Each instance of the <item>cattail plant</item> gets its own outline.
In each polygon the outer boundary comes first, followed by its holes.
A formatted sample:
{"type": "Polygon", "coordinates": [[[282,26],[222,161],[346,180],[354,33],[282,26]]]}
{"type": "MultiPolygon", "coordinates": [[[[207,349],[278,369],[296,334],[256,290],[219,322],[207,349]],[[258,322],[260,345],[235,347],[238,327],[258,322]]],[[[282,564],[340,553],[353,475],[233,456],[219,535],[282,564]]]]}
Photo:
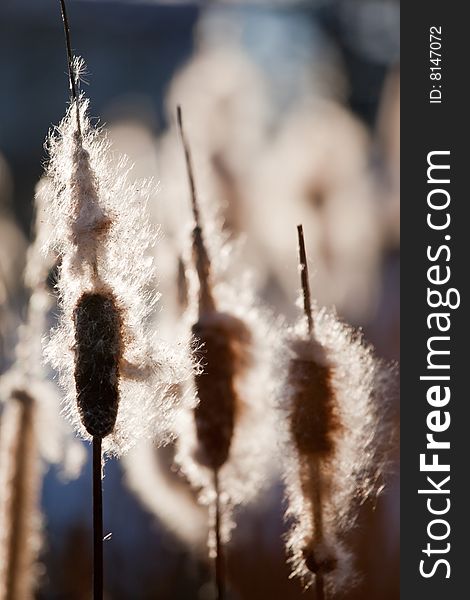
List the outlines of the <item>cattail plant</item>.
{"type": "Polygon", "coordinates": [[[201,500],[210,505],[211,531],[209,540],[210,554],[214,557],[216,586],[219,600],[225,597],[226,587],[224,544],[231,526],[231,507],[244,502],[258,490],[263,474],[263,444],[269,443],[270,414],[264,410],[266,405],[259,401],[259,391],[263,386],[262,366],[254,350],[259,346],[259,337],[268,337],[263,328],[263,318],[241,294],[235,298],[229,294],[224,296],[214,283],[215,276],[203,233],[190,150],[183,127],[181,107],[177,107],[177,118],[186,161],[194,223],[192,234],[192,254],[198,286],[196,319],[191,328],[195,343],[195,355],[199,357],[201,369],[194,379],[198,402],[193,411],[192,424],[188,423],[179,439],[180,448],[177,459],[186,475],[194,486],[202,490],[201,500]],[[257,384],[253,379],[254,370],[259,377],[257,384]]]}
{"type": "Polygon", "coordinates": [[[382,389],[385,371],[362,340],[361,335],[338,321],[334,315],[324,310],[312,309],[302,226],[298,226],[298,233],[304,319],[287,333],[278,370],[282,380],[278,392],[285,415],[286,478],[288,499],[287,515],[291,528],[286,538],[293,576],[300,576],[307,585],[315,584],[316,597],[321,600],[353,583],[352,557],[344,542],[345,535],[355,522],[358,504],[376,490],[383,460],[379,442],[383,435],[379,430],[377,395],[382,389]]]}
{"type": "Polygon", "coordinates": [[[48,314],[54,304],[48,281],[54,262],[54,256],[43,257],[40,248],[51,230],[43,210],[43,200],[50,191],[49,183],[45,179],[37,186],[36,207],[35,239],[28,250],[24,279],[29,295],[26,320],[19,328],[19,339],[16,347],[14,364],[0,379],[0,391],[4,405],[0,437],[0,599],[33,598],[38,571],[37,560],[41,544],[41,517],[39,507],[39,499],[44,468],[47,463],[61,465],[62,472],[68,479],[78,475],[83,459],[82,445],[72,437],[59,416],[59,404],[56,386],[48,379],[48,374],[43,364],[41,338],[45,332],[48,314]]]}
{"type": "Polygon", "coordinates": [[[40,515],[38,507],[40,483],[40,468],[35,427],[35,401],[25,390],[16,389],[11,392],[2,416],[2,429],[0,443],[0,599],[5,600],[27,599],[33,598],[37,575],[36,561],[40,546],[40,515]]]}
{"type": "Polygon", "coordinates": [[[5,194],[4,183],[3,177],[5,168],[2,157],[0,152],[0,368],[4,369],[10,358],[8,350],[15,338],[15,330],[18,324],[18,318],[16,298],[21,292],[21,281],[17,274],[23,270],[26,247],[25,239],[4,205],[5,195],[7,199],[9,193],[5,194]]]}
{"type": "MultiPolygon", "coordinates": [[[[0,600],[28,599],[33,597],[38,575],[37,560],[41,544],[41,521],[39,502],[42,474],[42,459],[48,460],[56,458],[40,441],[41,417],[48,413],[39,406],[39,399],[45,395],[45,403],[53,401],[54,393],[50,394],[50,386],[43,379],[37,351],[42,331],[44,309],[47,303],[43,290],[37,289],[30,294],[27,322],[20,327],[15,362],[8,372],[1,377],[0,392],[3,401],[2,419],[0,431],[0,600]]],[[[53,447],[57,431],[50,431],[53,447]]]]}
{"type": "Polygon", "coordinates": [[[101,598],[103,593],[102,553],[103,549],[102,490],[102,451],[119,454],[129,448],[139,436],[146,434],[154,438],[158,445],[172,437],[172,422],[177,403],[176,384],[188,377],[187,364],[180,355],[155,339],[148,331],[148,319],[156,300],[152,262],[146,251],[156,240],[148,223],[146,209],[149,185],[139,182],[129,184],[125,158],[117,164],[111,158],[109,144],[100,131],[92,127],[87,116],[88,104],[77,91],[77,74],[83,64],[72,56],[65,4],[60,0],[67,45],[71,104],[64,119],[49,139],[48,148],[50,158],[46,172],[52,184],[47,213],[56,226],[46,248],[57,253],[61,260],[58,283],[61,313],[59,324],[52,332],[46,350],[49,361],[59,372],[61,383],[66,393],[66,412],[84,438],[92,440],[93,456],[94,598],[101,598]]]}
{"type": "MultiPolygon", "coordinates": [[[[37,560],[41,545],[41,519],[39,504],[42,474],[42,458],[47,460],[51,458],[49,450],[45,449],[40,437],[41,419],[48,412],[39,405],[39,399],[44,397],[44,404],[54,398],[54,393],[50,394],[50,385],[43,380],[38,360],[37,348],[43,328],[42,318],[47,300],[43,290],[38,289],[30,295],[27,321],[20,329],[19,340],[16,350],[16,361],[9,371],[1,377],[0,392],[3,398],[3,406],[0,436],[0,600],[32,599],[38,576],[37,560]]],[[[51,430],[49,434],[54,445],[56,432],[51,430]]]]}

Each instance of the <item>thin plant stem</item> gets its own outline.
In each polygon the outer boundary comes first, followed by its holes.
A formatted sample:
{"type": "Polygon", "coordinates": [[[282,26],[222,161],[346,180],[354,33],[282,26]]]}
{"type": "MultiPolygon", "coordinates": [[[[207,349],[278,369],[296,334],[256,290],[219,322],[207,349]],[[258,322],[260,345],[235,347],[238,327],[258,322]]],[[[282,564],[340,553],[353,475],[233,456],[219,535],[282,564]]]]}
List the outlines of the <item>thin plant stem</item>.
{"type": "MultiPolygon", "coordinates": [[[[313,487],[312,493],[313,503],[313,517],[315,536],[319,544],[323,541],[324,534],[323,521],[322,483],[322,476],[320,466],[317,460],[314,460],[310,465],[310,470],[312,475],[311,480],[317,483],[313,487]]],[[[325,600],[326,596],[324,581],[324,577],[322,573],[318,572],[315,576],[315,580],[316,600],[325,600]]]]}
{"type": "Polygon", "coordinates": [[[79,136],[81,136],[80,115],[80,111],[77,99],[78,97],[76,87],[73,60],[73,53],[71,43],[71,38],[65,0],[60,0],[62,18],[64,30],[66,44],[70,91],[71,99],[76,105],[77,128],[79,136]]]}
{"type": "Polygon", "coordinates": [[[94,435],[92,444],[93,448],[93,600],[102,600],[103,596],[103,513],[102,490],[102,438],[94,435]]]}
{"type": "Polygon", "coordinates": [[[326,600],[326,595],[324,583],[324,578],[322,573],[317,573],[315,579],[316,600],[326,600]]]}
{"type": "Polygon", "coordinates": [[[215,510],[215,535],[216,545],[215,568],[215,579],[217,594],[217,600],[225,600],[225,562],[224,551],[221,536],[221,522],[220,499],[219,477],[218,470],[214,470],[215,510]]]}
{"type": "Polygon", "coordinates": [[[311,306],[311,297],[309,283],[308,269],[305,245],[302,225],[297,225],[299,252],[299,261],[301,276],[301,282],[303,295],[304,311],[307,319],[308,327],[308,331],[310,335],[313,333],[313,322],[311,306]]]}
{"type": "Polygon", "coordinates": [[[191,204],[195,226],[193,230],[193,248],[196,258],[195,262],[200,284],[200,289],[199,296],[200,300],[199,305],[200,311],[215,310],[215,303],[210,284],[210,261],[204,241],[200,221],[200,214],[192,158],[191,151],[189,143],[184,131],[182,110],[181,106],[177,106],[177,121],[185,157],[189,185],[191,198],[191,204]]]}
{"type": "MultiPolygon", "coordinates": [[[[313,322],[307,260],[305,244],[302,225],[297,225],[299,253],[299,261],[304,310],[307,321],[309,335],[312,336],[314,327],[313,322]]],[[[322,542],[324,537],[323,518],[322,487],[322,475],[320,466],[317,460],[313,459],[310,465],[311,479],[315,484],[312,490],[313,506],[313,520],[315,535],[318,543],[322,542]]],[[[315,580],[316,600],[326,600],[326,595],[324,581],[324,577],[322,573],[316,573],[315,580]]]]}

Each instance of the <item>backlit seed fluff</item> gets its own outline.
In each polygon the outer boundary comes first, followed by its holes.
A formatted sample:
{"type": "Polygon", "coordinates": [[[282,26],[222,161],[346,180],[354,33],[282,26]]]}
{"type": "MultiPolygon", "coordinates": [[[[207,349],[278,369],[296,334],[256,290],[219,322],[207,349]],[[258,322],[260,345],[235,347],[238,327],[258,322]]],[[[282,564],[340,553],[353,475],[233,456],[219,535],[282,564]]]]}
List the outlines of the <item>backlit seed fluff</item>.
{"type": "Polygon", "coordinates": [[[96,436],[104,438],[104,450],[116,453],[125,452],[141,435],[152,436],[160,443],[173,436],[173,419],[182,402],[179,384],[190,376],[192,367],[183,350],[183,345],[171,349],[151,333],[150,317],[157,299],[153,261],[148,251],[157,239],[148,221],[146,204],[150,185],[144,182],[130,182],[125,157],[116,162],[104,132],[92,126],[87,115],[88,102],[79,100],[81,133],[77,130],[76,104],[72,103],[64,119],[50,136],[48,146],[50,158],[46,171],[51,184],[47,207],[48,218],[56,224],[43,251],[56,253],[61,259],[58,284],[61,311],[59,325],[52,333],[46,347],[46,353],[51,364],[59,371],[61,383],[66,393],[65,408],[73,423],[85,437],[96,436]]]}
{"type": "MultiPolygon", "coordinates": [[[[214,500],[213,471],[218,468],[222,513],[222,535],[226,542],[234,525],[232,515],[234,506],[247,504],[255,498],[271,477],[276,444],[273,438],[275,414],[270,405],[271,386],[269,363],[274,345],[269,319],[255,304],[250,294],[251,284],[245,281],[237,288],[220,284],[213,287],[218,310],[201,314],[192,327],[196,346],[195,355],[200,365],[200,373],[196,375],[194,382],[199,402],[194,410],[184,412],[178,422],[179,428],[177,462],[195,489],[201,490],[200,501],[211,506],[214,500]]],[[[192,321],[195,306],[191,306],[187,317],[192,321]]],[[[211,537],[210,550],[214,541],[211,537]]]]}
{"type": "Polygon", "coordinates": [[[372,349],[365,344],[361,335],[339,321],[333,313],[324,309],[314,312],[313,335],[308,334],[303,322],[286,332],[276,363],[276,371],[279,381],[276,396],[283,415],[281,428],[285,460],[284,467],[288,504],[286,516],[290,528],[286,540],[293,576],[300,576],[308,587],[317,575],[323,576],[327,589],[335,591],[351,585],[354,579],[353,556],[345,541],[345,535],[354,525],[359,504],[379,489],[378,483],[384,464],[383,442],[386,438],[386,419],[382,417],[380,410],[386,411],[383,394],[389,375],[388,369],[374,357],[372,349]]]}
{"type": "Polygon", "coordinates": [[[190,296],[193,300],[188,311],[200,372],[196,373],[194,383],[198,404],[191,415],[181,420],[177,461],[194,487],[201,490],[200,500],[210,505],[211,534],[209,541],[211,553],[216,554],[214,543],[221,533],[221,539],[226,541],[233,524],[231,516],[234,505],[245,503],[256,495],[265,479],[269,453],[271,419],[266,400],[266,367],[269,344],[269,328],[262,312],[256,309],[248,291],[253,287],[244,280],[239,289],[217,282],[221,278],[220,257],[228,251],[222,245],[220,229],[208,227],[199,203],[190,147],[183,126],[182,110],[177,107],[177,119],[186,162],[194,225],[192,232],[192,263],[194,267],[190,272],[190,296]],[[213,251],[216,245],[220,251],[213,251]]]}
{"type": "Polygon", "coordinates": [[[51,184],[44,176],[36,187],[34,229],[34,239],[28,248],[24,279],[29,295],[25,320],[18,329],[18,340],[15,350],[15,360],[12,366],[0,379],[0,395],[5,398],[9,398],[15,390],[24,390],[35,402],[35,426],[37,430],[38,451],[43,462],[60,465],[62,477],[70,478],[77,477],[85,458],[83,446],[73,434],[71,427],[60,415],[60,394],[58,388],[50,379],[49,369],[44,365],[42,339],[48,329],[50,320],[55,311],[55,296],[51,289],[55,274],[58,257],[54,254],[44,255],[41,249],[53,230],[53,224],[48,218],[44,205],[48,203],[51,192],[51,184]]]}

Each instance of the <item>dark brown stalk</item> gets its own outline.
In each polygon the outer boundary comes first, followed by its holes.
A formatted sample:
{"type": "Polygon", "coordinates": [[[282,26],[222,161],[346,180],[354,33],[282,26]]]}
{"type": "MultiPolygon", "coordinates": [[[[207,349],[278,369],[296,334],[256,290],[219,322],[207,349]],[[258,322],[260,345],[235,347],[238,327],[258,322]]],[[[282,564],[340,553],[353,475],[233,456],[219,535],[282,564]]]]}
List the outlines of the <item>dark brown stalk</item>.
{"type": "Polygon", "coordinates": [[[216,545],[215,568],[215,578],[217,594],[217,600],[224,600],[225,596],[225,560],[223,544],[222,545],[220,529],[221,530],[220,522],[221,518],[220,511],[219,476],[216,469],[213,473],[214,477],[214,487],[216,499],[215,502],[215,529],[216,545]]]}
{"type": "Polygon", "coordinates": [[[103,521],[102,498],[102,437],[95,436],[92,443],[93,447],[93,518],[93,600],[102,600],[103,596],[103,521]]]}
{"type": "Polygon", "coordinates": [[[77,406],[81,421],[90,436],[103,438],[113,433],[118,413],[119,399],[120,362],[123,352],[122,317],[114,296],[110,291],[102,292],[84,292],[80,297],[74,309],[73,316],[75,335],[75,367],[74,372],[77,406]]]}
{"type": "MultiPolygon", "coordinates": [[[[93,600],[103,600],[103,512],[102,489],[102,439],[113,432],[116,421],[119,403],[119,367],[123,346],[120,311],[117,307],[114,295],[110,292],[83,292],[76,305],[73,314],[75,334],[75,366],[74,375],[78,410],[82,424],[92,438],[93,536],[93,600]]],[[[88,178],[93,180],[87,152],[82,148],[79,99],[77,91],[78,75],[75,71],[70,31],[65,0],[60,0],[60,4],[66,45],[71,103],[75,103],[77,128],[75,139],[78,143],[75,149],[82,169],[89,171],[88,178]]],[[[110,222],[104,217],[95,223],[89,239],[90,246],[95,248],[99,234],[105,232],[110,222]]],[[[91,262],[95,279],[99,278],[95,251],[91,262]]]]}
{"type": "MultiPolygon", "coordinates": [[[[323,528],[322,492],[321,483],[321,473],[318,462],[315,460],[310,466],[313,481],[318,483],[314,486],[313,493],[313,516],[315,536],[318,544],[322,543],[324,535],[323,528]]],[[[315,587],[317,600],[326,600],[326,595],[323,572],[317,570],[315,577],[315,587]]]]}
{"type": "Polygon", "coordinates": [[[78,97],[75,80],[76,76],[73,64],[73,53],[71,43],[70,31],[66,7],[65,0],[60,0],[62,18],[64,30],[66,45],[68,66],[70,93],[72,102],[75,102],[76,108],[77,129],[79,136],[81,136],[80,115],[80,111],[78,103],[78,97]]]}
{"type": "Polygon", "coordinates": [[[315,582],[316,596],[317,600],[324,600],[326,599],[326,595],[324,583],[324,578],[322,573],[317,573],[315,578],[315,582]]]}
{"type": "MultiPolygon", "coordinates": [[[[324,535],[323,521],[322,498],[321,473],[320,466],[317,459],[313,458],[310,462],[311,479],[314,483],[312,491],[314,530],[317,544],[322,544],[324,535]]],[[[313,321],[311,305],[311,296],[309,282],[307,259],[302,225],[297,225],[299,252],[299,260],[304,309],[308,327],[308,332],[310,336],[313,334],[313,321]]],[[[325,590],[323,573],[317,571],[315,577],[315,582],[316,596],[317,600],[326,600],[325,590]]],[[[314,565],[308,565],[309,559],[308,555],[306,558],[307,565],[311,570],[315,571],[314,565]]]]}

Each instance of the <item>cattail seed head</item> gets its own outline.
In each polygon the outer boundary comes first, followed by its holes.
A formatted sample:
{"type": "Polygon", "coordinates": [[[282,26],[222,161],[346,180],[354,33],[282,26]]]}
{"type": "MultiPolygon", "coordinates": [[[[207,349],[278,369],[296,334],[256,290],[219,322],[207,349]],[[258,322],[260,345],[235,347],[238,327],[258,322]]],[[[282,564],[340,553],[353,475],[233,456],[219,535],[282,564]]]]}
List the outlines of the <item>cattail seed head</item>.
{"type": "Polygon", "coordinates": [[[252,336],[243,321],[230,315],[221,313],[213,313],[203,317],[192,327],[192,333],[201,346],[200,352],[203,370],[194,377],[199,403],[194,410],[195,422],[199,447],[197,458],[201,463],[215,470],[220,469],[228,458],[240,401],[236,388],[236,379],[247,365],[247,349],[252,336]]]}
{"type": "Polygon", "coordinates": [[[36,562],[41,542],[38,503],[40,490],[40,463],[37,451],[37,439],[35,423],[36,403],[33,398],[26,390],[17,388],[11,391],[2,415],[2,434],[0,438],[0,598],[7,600],[33,597],[38,572],[36,562]]]}
{"type": "Polygon", "coordinates": [[[57,285],[60,313],[57,327],[52,330],[45,349],[50,364],[58,371],[60,383],[65,392],[65,412],[84,438],[104,437],[103,452],[120,454],[129,449],[141,437],[153,437],[157,445],[174,438],[174,419],[181,405],[193,404],[189,394],[181,394],[181,384],[192,376],[193,366],[183,346],[171,347],[158,338],[151,329],[151,320],[159,295],[155,291],[155,270],[150,250],[156,242],[156,232],[149,222],[147,202],[153,187],[150,182],[132,180],[129,174],[130,168],[125,158],[113,156],[105,132],[92,126],[87,114],[88,102],[81,97],[72,103],[64,119],[50,137],[48,145],[50,156],[46,171],[50,185],[45,211],[54,226],[42,251],[61,258],[57,285]]]}
{"type": "Polygon", "coordinates": [[[99,201],[98,184],[95,173],[90,163],[90,153],[83,147],[81,134],[76,130],[72,137],[72,145],[71,160],[72,168],[70,182],[71,210],[70,217],[71,233],[73,243],[87,249],[90,258],[96,255],[97,247],[101,236],[105,234],[111,223],[99,201]]]}
{"type": "Polygon", "coordinates": [[[200,221],[200,211],[198,201],[190,147],[185,135],[181,106],[177,106],[177,119],[186,162],[192,209],[195,224],[193,230],[193,258],[199,284],[198,305],[199,320],[192,326],[192,332],[197,343],[201,345],[204,358],[201,372],[195,376],[195,385],[199,402],[194,411],[197,438],[199,445],[197,457],[201,463],[216,472],[224,465],[228,458],[235,425],[238,401],[235,381],[241,366],[236,346],[242,341],[249,343],[249,332],[242,321],[229,315],[218,312],[214,298],[210,259],[205,244],[200,221]]]}
{"type": "Polygon", "coordinates": [[[83,425],[91,436],[105,437],[113,431],[117,416],[119,401],[119,362],[122,355],[122,337],[121,316],[112,293],[83,293],[78,301],[73,314],[75,329],[75,382],[78,408],[83,425]]]}
{"type": "Polygon", "coordinates": [[[316,575],[324,575],[324,585],[333,593],[353,584],[354,576],[352,556],[344,541],[348,532],[354,525],[360,503],[378,491],[385,456],[383,444],[387,436],[387,421],[379,413],[379,402],[384,402],[383,398],[390,380],[388,368],[375,358],[371,348],[367,346],[359,334],[338,320],[334,314],[324,309],[313,309],[313,336],[307,333],[304,319],[294,328],[287,331],[279,350],[279,358],[276,365],[278,403],[284,412],[280,433],[283,439],[285,472],[288,504],[286,515],[290,528],[286,540],[293,575],[300,577],[307,586],[312,585],[316,575]]]}
{"type": "Polygon", "coordinates": [[[289,383],[293,392],[293,399],[289,421],[293,440],[299,454],[328,456],[334,450],[334,438],[340,426],[339,417],[334,400],[331,367],[326,364],[320,347],[315,348],[315,344],[302,340],[296,340],[296,350],[289,366],[289,383]],[[320,356],[320,360],[308,355],[309,350],[315,349],[320,356]]]}

